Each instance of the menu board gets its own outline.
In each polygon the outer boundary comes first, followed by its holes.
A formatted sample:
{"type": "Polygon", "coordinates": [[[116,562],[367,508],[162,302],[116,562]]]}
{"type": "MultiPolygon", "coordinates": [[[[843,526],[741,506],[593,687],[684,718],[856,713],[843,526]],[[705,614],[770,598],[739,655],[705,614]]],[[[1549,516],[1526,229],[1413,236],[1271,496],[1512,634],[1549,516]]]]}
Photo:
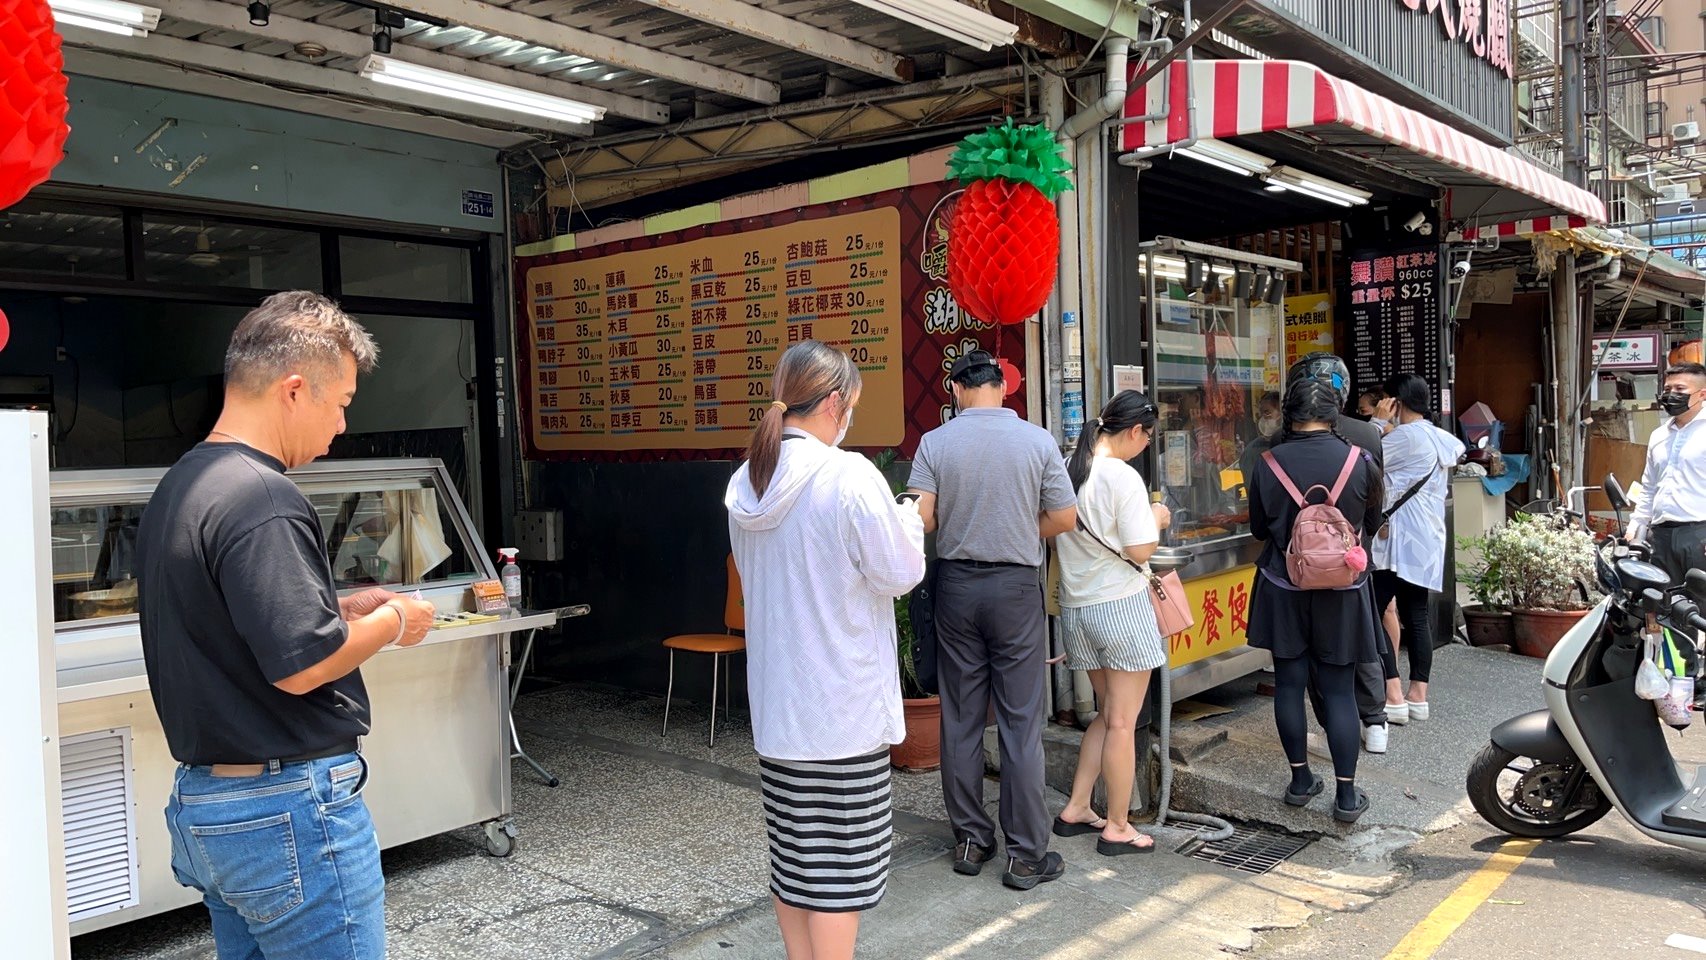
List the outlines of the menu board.
{"type": "Polygon", "coordinates": [[[1438,246],[1430,246],[1355,256],[1349,263],[1349,330],[1354,379],[1359,390],[1377,388],[1390,375],[1412,372],[1425,378],[1434,390],[1436,412],[1440,409],[1441,349],[1441,292],[1443,287],[1438,246]]]}
{"type": "Polygon", "coordinates": [[[720,450],[742,447],[770,403],[770,379],[777,361],[790,344],[813,338],[849,353],[862,372],[862,396],[845,446],[893,446],[904,438],[901,308],[900,213],[890,206],[848,214],[533,267],[524,276],[532,399],[529,420],[538,451],[673,449],[720,450]]]}

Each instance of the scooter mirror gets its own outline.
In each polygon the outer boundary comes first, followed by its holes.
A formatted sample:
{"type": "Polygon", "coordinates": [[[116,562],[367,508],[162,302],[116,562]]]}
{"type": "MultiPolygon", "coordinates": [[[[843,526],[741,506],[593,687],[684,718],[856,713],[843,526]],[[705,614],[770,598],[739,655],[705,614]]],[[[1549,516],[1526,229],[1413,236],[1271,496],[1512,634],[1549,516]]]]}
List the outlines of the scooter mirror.
{"type": "Polygon", "coordinates": [[[1706,604],[1706,570],[1698,569],[1690,569],[1685,581],[1687,593],[1699,603],[1706,604]]]}
{"type": "Polygon", "coordinates": [[[1603,490],[1613,509],[1620,511],[1628,507],[1627,498],[1623,489],[1614,474],[1607,473],[1603,485],[1603,490]]]}

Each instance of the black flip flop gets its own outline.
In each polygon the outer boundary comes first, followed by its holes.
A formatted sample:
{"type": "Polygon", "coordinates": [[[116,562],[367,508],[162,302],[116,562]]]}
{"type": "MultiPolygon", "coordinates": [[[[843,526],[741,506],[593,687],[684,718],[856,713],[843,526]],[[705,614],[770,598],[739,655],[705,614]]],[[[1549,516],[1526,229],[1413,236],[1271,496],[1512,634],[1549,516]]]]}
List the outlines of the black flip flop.
{"type": "Polygon", "coordinates": [[[1104,828],[1106,824],[1105,818],[1102,825],[1098,826],[1087,823],[1066,821],[1057,816],[1054,820],[1052,830],[1054,835],[1062,837],[1073,837],[1093,833],[1099,834],[1104,828]]]}
{"type": "MultiPolygon", "coordinates": [[[[1102,855],[1111,857],[1118,856],[1150,853],[1156,848],[1152,836],[1148,845],[1144,846],[1138,846],[1129,841],[1110,841],[1103,838],[1098,839],[1096,845],[1097,852],[1102,855]]],[[[1140,833],[1137,837],[1147,837],[1140,833]]]]}
{"type": "Polygon", "coordinates": [[[1313,775],[1313,780],[1307,791],[1302,793],[1295,793],[1288,784],[1284,794],[1284,802],[1288,805],[1296,807],[1306,806],[1312,799],[1323,791],[1325,784],[1323,779],[1318,775],[1313,775]]]}
{"type": "Polygon", "coordinates": [[[1366,793],[1360,788],[1355,788],[1355,794],[1356,806],[1349,810],[1339,807],[1335,804],[1333,815],[1335,820],[1347,824],[1353,824],[1368,810],[1370,803],[1366,793]]]}

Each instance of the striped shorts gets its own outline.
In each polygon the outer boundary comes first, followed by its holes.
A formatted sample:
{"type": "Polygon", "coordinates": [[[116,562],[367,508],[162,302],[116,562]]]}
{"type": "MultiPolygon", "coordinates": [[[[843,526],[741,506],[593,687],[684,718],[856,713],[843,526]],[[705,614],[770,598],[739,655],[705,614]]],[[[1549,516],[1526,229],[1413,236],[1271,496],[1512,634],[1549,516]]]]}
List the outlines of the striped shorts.
{"type": "Polygon", "coordinates": [[[1062,607],[1061,614],[1064,646],[1067,652],[1066,666],[1074,671],[1102,669],[1133,672],[1156,669],[1168,663],[1166,644],[1159,630],[1148,592],[1144,590],[1125,598],[1077,607],[1062,607]]]}
{"type": "Polygon", "coordinates": [[[892,841],[890,754],[886,749],[866,756],[844,760],[813,762],[760,759],[762,790],[771,865],[771,890],[782,903],[796,908],[822,912],[854,912],[873,908],[886,892],[892,841]]]}

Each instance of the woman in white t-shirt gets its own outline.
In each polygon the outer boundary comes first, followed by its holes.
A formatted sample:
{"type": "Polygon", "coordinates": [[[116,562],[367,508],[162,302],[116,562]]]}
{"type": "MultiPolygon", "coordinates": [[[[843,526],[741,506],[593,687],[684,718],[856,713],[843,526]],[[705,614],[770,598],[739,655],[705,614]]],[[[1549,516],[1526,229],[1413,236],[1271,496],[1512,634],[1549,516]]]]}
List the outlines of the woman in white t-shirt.
{"type": "Polygon", "coordinates": [[[1060,564],[1060,608],[1069,669],[1088,671],[1099,711],[1083,736],[1072,796],[1052,828],[1058,837],[1098,832],[1097,852],[1110,856],[1149,852],[1154,840],[1134,829],[1128,819],[1135,764],[1134,729],[1153,670],[1164,666],[1169,658],[1150,601],[1146,564],[1159,543],[1160,523],[1141,475],[1128,463],[1150,445],[1157,420],[1157,406],[1141,392],[1121,391],[1086,425],[1066,468],[1077,493],[1078,528],[1055,538],[1060,564]],[[1108,805],[1106,819],[1097,815],[1089,803],[1097,779],[1105,781],[1108,805]]]}

